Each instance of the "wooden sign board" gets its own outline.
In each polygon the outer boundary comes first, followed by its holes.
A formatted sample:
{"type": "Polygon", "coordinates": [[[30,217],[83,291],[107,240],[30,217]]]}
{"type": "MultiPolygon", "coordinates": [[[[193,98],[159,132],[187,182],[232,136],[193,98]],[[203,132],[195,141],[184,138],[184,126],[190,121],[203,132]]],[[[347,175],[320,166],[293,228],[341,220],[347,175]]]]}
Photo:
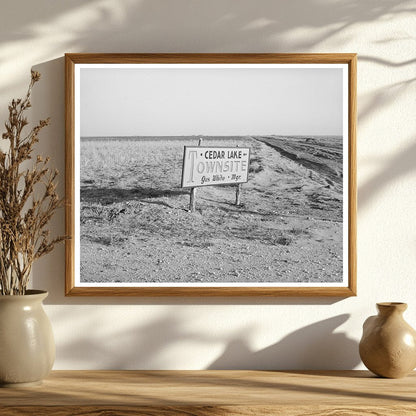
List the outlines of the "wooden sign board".
{"type": "Polygon", "coordinates": [[[217,185],[236,184],[248,182],[248,175],[250,155],[250,148],[230,147],[196,147],[185,146],[184,151],[181,186],[184,188],[190,188],[204,186],[217,185]]]}

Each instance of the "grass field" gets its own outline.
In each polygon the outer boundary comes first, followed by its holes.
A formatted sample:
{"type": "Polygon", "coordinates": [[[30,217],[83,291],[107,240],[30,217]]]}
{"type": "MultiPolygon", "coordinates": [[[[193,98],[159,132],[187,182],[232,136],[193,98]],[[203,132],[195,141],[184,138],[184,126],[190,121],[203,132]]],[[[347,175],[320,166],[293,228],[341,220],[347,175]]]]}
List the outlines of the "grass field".
{"type": "Polygon", "coordinates": [[[249,182],[243,185],[242,206],[235,206],[235,186],[211,186],[197,189],[197,209],[195,213],[188,212],[189,190],[180,188],[183,151],[184,145],[197,145],[198,137],[154,138],[83,138],[81,142],[81,282],[214,282],[333,282],[342,280],[342,143],[340,138],[248,137],[204,138],[204,146],[242,146],[251,148],[249,182]]]}

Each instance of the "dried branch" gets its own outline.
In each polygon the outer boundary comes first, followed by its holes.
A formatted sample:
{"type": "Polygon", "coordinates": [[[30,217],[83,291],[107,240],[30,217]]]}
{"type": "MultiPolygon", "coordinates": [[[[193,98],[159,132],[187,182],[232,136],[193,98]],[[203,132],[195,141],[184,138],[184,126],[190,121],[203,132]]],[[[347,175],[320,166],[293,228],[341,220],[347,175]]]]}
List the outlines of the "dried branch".
{"type": "Polygon", "coordinates": [[[63,199],[59,198],[56,191],[58,171],[52,171],[49,167],[49,157],[37,157],[31,168],[24,169],[23,164],[32,159],[33,147],[39,140],[39,132],[50,123],[50,119],[42,120],[36,125],[24,136],[23,132],[28,123],[27,119],[24,114],[27,109],[31,107],[30,99],[33,86],[40,78],[40,74],[35,71],[31,71],[31,79],[26,96],[22,99],[13,99],[9,106],[9,115],[2,138],[9,141],[9,147],[6,152],[0,151],[0,295],[23,295],[27,287],[33,262],[42,256],[52,251],[56,244],[64,240],[65,236],[50,238],[50,234],[46,227],[57,209],[63,205],[63,199]]]}

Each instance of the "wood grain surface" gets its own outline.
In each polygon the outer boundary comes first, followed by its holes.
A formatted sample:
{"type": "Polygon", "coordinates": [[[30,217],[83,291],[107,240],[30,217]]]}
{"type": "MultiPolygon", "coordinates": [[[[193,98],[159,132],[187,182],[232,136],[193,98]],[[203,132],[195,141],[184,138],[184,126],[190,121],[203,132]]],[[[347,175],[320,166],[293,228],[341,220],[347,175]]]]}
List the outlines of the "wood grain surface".
{"type": "Polygon", "coordinates": [[[39,387],[0,389],[0,415],[145,415],[193,415],[197,416],[218,415],[254,416],[263,415],[285,415],[289,416],[332,415],[352,416],[359,415],[416,415],[416,373],[402,379],[388,379],[378,378],[365,371],[307,371],[303,372],[275,371],[54,371],[39,387]]]}

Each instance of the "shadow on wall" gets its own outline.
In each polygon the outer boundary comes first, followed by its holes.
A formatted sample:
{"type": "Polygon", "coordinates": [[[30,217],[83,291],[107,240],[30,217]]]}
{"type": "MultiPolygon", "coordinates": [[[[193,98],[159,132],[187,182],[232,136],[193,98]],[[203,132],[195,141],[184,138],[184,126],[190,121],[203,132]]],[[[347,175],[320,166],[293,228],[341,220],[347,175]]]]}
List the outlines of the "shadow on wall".
{"type": "Polygon", "coordinates": [[[96,368],[105,369],[151,369],[178,366],[184,361],[191,369],[196,361],[201,367],[201,357],[183,356],[181,350],[192,350],[191,345],[199,345],[194,350],[209,356],[212,352],[212,345],[226,345],[224,352],[205,369],[252,369],[265,370],[350,369],[359,364],[358,343],[347,337],[344,332],[335,333],[336,329],[348,320],[349,314],[339,315],[307,326],[288,335],[279,342],[256,352],[248,347],[253,328],[240,329],[239,334],[232,339],[226,337],[183,327],[183,319],[168,313],[146,322],[143,326],[128,329],[120,327],[120,322],[107,322],[108,327],[117,328],[113,333],[100,333],[104,328],[97,324],[100,319],[93,316],[88,320],[80,320],[62,310],[56,318],[62,323],[61,327],[72,328],[74,320],[79,322],[78,333],[74,333],[71,342],[57,346],[59,362],[63,365],[76,362],[80,369],[90,369],[96,368]],[[173,355],[178,355],[177,360],[172,360],[173,355]],[[91,335],[86,337],[86,333],[91,335]]]}
{"type": "MultiPolygon", "coordinates": [[[[51,116],[51,124],[40,133],[40,138],[34,153],[51,157],[50,165],[52,169],[58,169],[59,173],[57,190],[59,195],[64,196],[65,192],[64,184],[65,180],[65,106],[64,95],[65,91],[64,78],[64,58],[59,58],[31,68],[41,73],[41,79],[34,88],[32,95],[32,109],[31,120],[36,121],[51,116]]],[[[33,287],[41,287],[49,292],[50,297],[64,298],[65,262],[64,243],[61,243],[49,254],[34,262],[32,269],[33,287]]],[[[56,212],[47,228],[54,231],[52,237],[65,234],[65,211],[63,207],[56,212]]]]}
{"type": "MultiPolygon", "coordinates": [[[[233,3],[216,0],[209,2],[177,0],[174,8],[166,8],[163,0],[115,3],[102,0],[61,2],[40,0],[35,8],[20,8],[18,3],[8,5],[8,12],[12,13],[14,8],[18,9],[22,29],[19,33],[19,42],[45,38],[45,46],[48,56],[61,55],[63,50],[70,52],[187,52],[256,51],[272,49],[276,51],[305,52],[318,47],[321,41],[337,35],[350,26],[364,22],[375,21],[383,17],[414,12],[409,1],[380,0],[376,4],[370,0],[346,2],[330,8],[325,2],[295,0],[291,2],[264,0],[255,3],[244,0],[234,7],[233,3]],[[303,29],[308,35],[290,36],[297,29],[303,29]],[[59,29],[59,40],[50,35],[59,29]],[[48,6],[48,13],[44,15],[42,6],[48,6]],[[189,37],[188,33],[199,33],[198,37],[189,37]],[[167,37],[167,32],[176,35],[167,37]]],[[[65,138],[64,101],[64,58],[60,57],[34,66],[42,75],[42,79],[33,92],[32,119],[36,120],[50,116],[53,124],[43,131],[38,147],[39,153],[48,155],[61,173],[58,191],[64,195],[64,142],[65,138]]],[[[79,301],[64,298],[64,250],[61,246],[51,254],[34,265],[35,286],[47,288],[51,294],[47,303],[78,303],[79,301]]],[[[390,160],[377,175],[359,189],[359,206],[367,204],[389,181],[393,181],[413,169],[416,150],[414,146],[390,160]]],[[[359,112],[359,121],[369,118],[380,106],[387,106],[398,97],[385,88],[364,108],[359,112]]],[[[16,40],[14,21],[2,18],[0,46],[16,40]]],[[[365,55],[363,61],[394,68],[414,64],[412,59],[399,63],[365,55]]],[[[51,226],[59,234],[64,233],[64,213],[62,209],[53,219],[51,226]]],[[[21,63],[30,58],[29,66],[35,62],[39,62],[39,53],[35,56],[29,54],[15,59],[21,63]]],[[[402,93],[413,79],[396,84],[397,93],[402,93]]],[[[315,303],[332,303],[321,299],[315,303]]],[[[381,39],[380,42],[388,42],[392,39],[381,39]]],[[[300,303],[305,303],[304,299],[296,299],[300,303]]],[[[258,299],[246,300],[248,304],[258,299]]]]}
{"type": "Polygon", "coordinates": [[[176,33],[185,37],[184,47],[192,41],[194,51],[204,49],[217,50],[216,46],[222,50],[239,49],[258,49],[259,41],[278,40],[277,47],[282,46],[286,40],[283,36],[279,41],[278,37],[288,33],[297,28],[311,29],[316,28],[323,29],[317,37],[302,37],[298,40],[290,39],[290,48],[305,50],[353,25],[363,22],[372,22],[385,15],[415,12],[410,0],[379,0],[375,2],[371,0],[357,0],[346,2],[339,2],[336,7],[330,7],[325,1],[313,0],[296,0],[288,1],[261,0],[254,3],[249,0],[239,1],[237,7],[233,1],[215,0],[209,2],[190,0],[175,0],[175,7],[166,7],[166,0],[139,1],[129,0],[118,3],[105,0],[91,0],[87,3],[83,0],[72,0],[68,2],[57,2],[49,0],[38,0],[35,7],[22,7],[18,2],[9,4],[1,22],[1,35],[2,43],[28,40],[42,36],[47,27],[54,29],[59,25],[61,35],[60,39],[52,39],[56,47],[68,46],[78,48],[77,52],[88,50],[120,52],[132,51],[131,40],[136,40],[137,49],[149,48],[153,51],[162,47],[164,51],[173,49],[180,41],[177,37],[166,35],[176,33]],[[16,21],[7,16],[19,15],[20,30],[16,36],[16,21]],[[198,38],[188,39],[189,32],[199,34],[198,38]],[[212,31],[221,42],[213,44],[212,31]],[[75,26],[67,26],[74,19],[75,26]]]}
{"type": "MultiPolygon", "coordinates": [[[[78,321],[82,327],[77,327],[78,333],[74,332],[70,342],[61,345],[57,344],[58,359],[61,363],[71,365],[76,362],[80,369],[147,369],[164,368],[166,360],[166,368],[172,364],[172,353],[168,354],[171,348],[189,342],[205,343],[209,344],[213,342],[213,337],[200,332],[196,332],[183,328],[180,319],[169,313],[154,319],[148,319],[144,325],[139,324],[135,327],[123,328],[121,322],[112,322],[110,318],[107,322],[108,327],[116,328],[111,334],[99,332],[103,330],[101,317],[92,314],[88,320],[82,319],[82,312],[80,319],[75,315],[69,316],[64,312],[58,312],[56,318],[62,325],[67,322],[67,328],[72,327],[74,321],[78,321]]],[[[137,322],[141,322],[141,317],[137,315],[137,322]]],[[[64,339],[61,336],[58,340],[64,339]]]]}
{"type": "Polygon", "coordinates": [[[353,368],[360,363],[358,351],[358,343],[354,340],[349,338],[343,333],[335,333],[336,328],[346,322],[350,315],[343,314],[306,326],[291,333],[275,344],[258,351],[251,350],[246,340],[241,338],[230,341],[226,347],[222,355],[211,364],[207,369],[277,369],[281,370],[290,369],[316,370],[353,368]]]}
{"type": "Polygon", "coordinates": [[[389,160],[384,163],[382,168],[375,176],[358,188],[358,199],[362,207],[366,206],[376,195],[379,192],[390,183],[395,181],[409,173],[413,172],[416,167],[415,163],[416,159],[416,136],[414,142],[406,149],[390,158],[389,160]]]}
{"type": "Polygon", "coordinates": [[[0,18],[0,67],[9,75],[7,84],[0,85],[0,95],[12,86],[18,85],[21,81],[15,77],[17,63],[29,67],[52,56],[60,56],[64,52],[250,52],[306,52],[319,47],[321,43],[340,35],[338,51],[345,42],[343,32],[352,26],[415,11],[410,0],[357,0],[337,3],[335,7],[327,1],[315,0],[294,0],[290,1],[260,0],[255,2],[244,0],[238,2],[219,0],[206,1],[184,0],[175,0],[174,7],[167,7],[166,0],[139,1],[127,0],[120,2],[104,0],[73,0],[66,2],[38,0],[35,7],[22,7],[19,2],[10,2],[0,18]],[[6,47],[4,55],[8,60],[2,59],[1,44],[6,47]],[[17,45],[15,54],[8,44],[17,45]],[[18,16],[19,24],[17,29],[14,16],[18,16]],[[22,54],[25,43],[29,45],[22,54]]]}
{"type": "MultiPolygon", "coordinates": [[[[7,12],[0,15],[0,66],[6,74],[0,86],[0,96],[8,100],[10,91],[18,86],[23,90],[28,81],[30,66],[42,73],[42,79],[33,92],[32,120],[51,117],[53,124],[43,131],[37,150],[42,154],[49,155],[60,172],[59,194],[64,195],[64,142],[65,138],[64,105],[64,65],[63,52],[232,52],[332,52],[321,48],[322,43],[332,37],[333,51],[344,51],[344,31],[350,27],[416,11],[411,1],[357,0],[337,3],[335,8],[320,0],[294,0],[290,2],[279,0],[240,1],[218,0],[209,1],[175,0],[174,7],[167,7],[164,0],[141,1],[73,0],[66,2],[38,0],[35,7],[22,7],[20,2],[8,2],[7,12]],[[27,68],[27,80],[15,76],[17,66],[27,68]],[[8,53],[1,54],[3,46],[8,53]]],[[[198,333],[182,328],[180,319],[170,312],[141,326],[122,328],[122,322],[105,321],[108,328],[118,328],[108,336],[100,332],[104,319],[85,318],[82,305],[143,304],[185,305],[200,304],[258,304],[297,305],[330,304],[340,300],[331,298],[209,298],[163,298],[64,298],[65,255],[61,245],[53,253],[34,263],[34,286],[51,292],[45,303],[53,305],[80,305],[80,315],[74,306],[69,313],[63,306],[53,315],[61,330],[72,330],[69,342],[58,345],[59,361],[72,367],[75,362],[87,369],[93,363],[98,368],[154,368],[163,366],[166,350],[186,342],[226,345],[223,353],[206,367],[211,369],[234,368],[311,368],[328,369],[353,368],[360,362],[357,343],[336,329],[348,320],[349,315],[339,315],[297,330],[269,347],[256,351],[250,347],[251,331],[247,330],[243,335],[219,339],[202,330],[198,333]]],[[[414,145],[404,152],[393,157],[380,172],[359,190],[359,204],[367,204],[387,183],[415,169],[416,149],[414,145]]],[[[371,95],[369,105],[359,109],[359,122],[367,122],[380,107],[393,104],[397,97],[386,88],[371,95]]],[[[366,55],[362,61],[366,63],[384,65],[387,71],[413,64],[412,60],[400,63],[366,55]]],[[[64,213],[62,209],[52,220],[51,228],[61,235],[64,231],[64,213]]],[[[400,94],[413,80],[407,80],[395,87],[400,94]]],[[[379,43],[392,42],[392,47],[397,46],[397,39],[380,39],[379,43]]],[[[167,366],[173,361],[171,356],[166,359],[167,366]]]]}

